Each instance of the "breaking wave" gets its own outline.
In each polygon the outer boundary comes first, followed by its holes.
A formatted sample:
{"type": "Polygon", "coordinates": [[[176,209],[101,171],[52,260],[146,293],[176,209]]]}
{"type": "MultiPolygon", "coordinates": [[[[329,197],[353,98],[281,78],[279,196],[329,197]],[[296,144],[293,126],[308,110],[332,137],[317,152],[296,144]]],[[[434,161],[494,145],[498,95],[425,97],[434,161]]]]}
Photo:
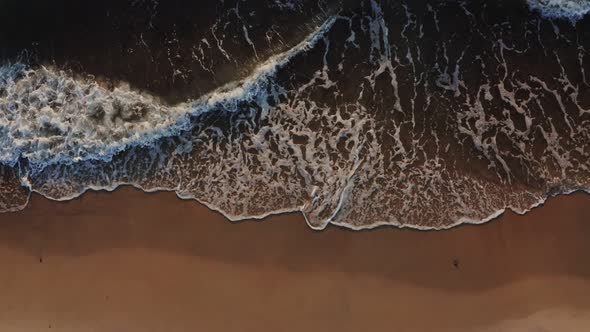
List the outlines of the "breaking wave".
{"type": "Polygon", "coordinates": [[[313,46],[317,40],[334,22],[332,18],[302,42],[287,52],[272,57],[256,68],[250,76],[238,82],[232,82],[196,100],[168,107],[149,94],[133,91],[124,86],[108,90],[92,79],[77,79],[63,71],[49,68],[30,69],[21,62],[0,67],[0,151],[0,163],[13,166],[22,158],[26,158],[32,170],[41,170],[50,164],[79,162],[89,160],[110,161],[114,155],[132,146],[146,146],[160,138],[174,136],[189,128],[188,118],[218,107],[232,110],[232,104],[245,101],[262,102],[266,97],[267,89],[277,70],[286,64],[291,58],[313,46]]]}

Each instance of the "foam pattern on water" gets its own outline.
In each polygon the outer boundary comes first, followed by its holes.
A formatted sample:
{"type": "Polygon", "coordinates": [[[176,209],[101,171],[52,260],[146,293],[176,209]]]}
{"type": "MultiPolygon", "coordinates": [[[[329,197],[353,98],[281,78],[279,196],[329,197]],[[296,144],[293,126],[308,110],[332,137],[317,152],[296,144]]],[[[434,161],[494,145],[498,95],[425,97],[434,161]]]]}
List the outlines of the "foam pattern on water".
{"type": "Polygon", "coordinates": [[[571,20],[573,22],[580,20],[590,11],[590,1],[586,0],[526,0],[531,9],[539,11],[544,16],[550,18],[563,18],[571,20]]]}
{"type": "Polygon", "coordinates": [[[159,104],[150,96],[117,88],[111,92],[99,86],[96,82],[76,79],[61,71],[44,68],[34,70],[28,69],[23,64],[12,64],[0,68],[0,138],[0,163],[12,166],[21,158],[26,158],[35,169],[41,169],[47,164],[63,162],[74,162],[87,159],[109,159],[112,154],[123,149],[130,143],[139,144],[144,141],[150,140],[165,132],[174,132],[182,114],[187,113],[184,107],[167,107],[159,104]]]}
{"type": "Polygon", "coordinates": [[[183,198],[198,200],[236,220],[289,211],[302,211],[311,227],[321,229],[331,223],[356,229],[387,225],[428,229],[450,227],[464,222],[481,223],[509,208],[522,214],[552,195],[590,188],[590,90],[585,74],[590,64],[589,41],[571,25],[531,16],[528,21],[510,14],[503,24],[489,24],[479,3],[432,3],[425,10],[410,2],[400,4],[372,0],[330,18],[298,45],[261,63],[246,79],[228,84],[199,99],[170,107],[151,96],[123,89],[107,90],[90,81],[77,79],[50,68],[4,70],[1,128],[11,141],[2,144],[3,163],[13,166],[6,183],[16,180],[29,189],[56,200],[72,199],[89,189],[113,189],[122,184],[131,184],[148,191],[171,190],[183,198]],[[125,116],[112,120],[115,100],[123,99],[125,116]],[[95,124],[92,103],[101,105],[107,119],[95,124]],[[47,91],[56,91],[62,103],[51,106],[47,91]],[[458,19],[470,24],[454,24],[458,19]]]}

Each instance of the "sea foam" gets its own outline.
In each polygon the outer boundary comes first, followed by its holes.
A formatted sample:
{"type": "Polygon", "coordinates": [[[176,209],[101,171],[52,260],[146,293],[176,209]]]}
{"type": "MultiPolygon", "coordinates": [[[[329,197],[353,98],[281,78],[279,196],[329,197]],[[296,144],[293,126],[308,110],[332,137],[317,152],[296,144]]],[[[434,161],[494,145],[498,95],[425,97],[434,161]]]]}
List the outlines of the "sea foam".
{"type": "Polygon", "coordinates": [[[116,154],[132,146],[147,146],[159,138],[173,136],[190,127],[189,117],[207,112],[214,108],[235,109],[236,102],[255,101],[262,103],[267,96],[267,87],[277,70],[289,62],[291,58],[313,46],[334,23],[334,18],[330,18],[300,43],[288,51],[271,57],[261,64],[245,79],[227,84],[195,100],[172,106],[163,104],[148,94],[119,87],[109,91],[91,79],[79,79],[61,70],[43,67],[32,69],[21,63],[0,66],[0,164],[14,166],[20,158],[26,158],[33,172],[41,171],[45,166],[58,163],[70,163],[92,160],[108,161],[116,154]]]}
{"type": "Polygon", "coordinates": [[[44,164],[108,158],[129,144],[144,142],[150,137],[166,131],[170,131],[179,124],[180,117],[187,109],[183,107],[169,107],[159,104],[151,96],[120,88],[109,91],[93,81],[76,79],[62,71],[42,67],[32,70],[21,64],[12,64],[0,67],[0,163],[13,165],[21,158],[26,158],[33,168],[42,168],[44,164]]]}
{"type": "Polygon", "coordinates": [[[586,0],[527,0],[529,7],[534,10],[539,11],[541,15],[547,18],[563,18],[572,21],[573,23],[583,18],[590,10],[590,1],[586,0]]]}
{"type": "MultiPolygon", "coordinates": [[[[301,211],[312,228],[321,229],[332,224],[358,229],[387,225],[428,229],[488,221],[506,209],[524,213],[550,196],[589,188],[590,132],[586,73],[588,64],[586,40],[572,36],[576,29],[555,35],[538,26],[552,23],[532,15],[520,23],[521,18],[472,14],[487,9],[478,2],[434,2],[425,16],[415,14],[425,9],[410,0],[401,8],[387,1],[360,1],[361,8],[328,19],[298,45],[262,62],[243,80],[227,84],[197,99],[170,106],[149,95],[126,88],[106,89],[90,79],[81,79],[53,68],[29,68],[20,64],[5,66],[0,73],[0,163],[15,166],[6,171],[6,188],[21,186],[55,200],[71,199],[90,189],[111,190],[120,185],[132,185],[147,191],[172,190],[181,198],[196,199],[236,221],[289,211],[301,211]],[[551,50],[545,41],[553,39],[563,43],[551,50]],[[473,24],[456,26],[457,17],[473,24]],[[523,67],[523,59],[541,59],[523,67]],[[440,39],[441,32],[458,38],[440,39]],[[478,29],[486,23],[489,33],[478,29]],[[438,15],[452,11],[457,15],[438,15]]],[[[22,207],[22,202],[6,202],[4,211],[22,207]]]]}

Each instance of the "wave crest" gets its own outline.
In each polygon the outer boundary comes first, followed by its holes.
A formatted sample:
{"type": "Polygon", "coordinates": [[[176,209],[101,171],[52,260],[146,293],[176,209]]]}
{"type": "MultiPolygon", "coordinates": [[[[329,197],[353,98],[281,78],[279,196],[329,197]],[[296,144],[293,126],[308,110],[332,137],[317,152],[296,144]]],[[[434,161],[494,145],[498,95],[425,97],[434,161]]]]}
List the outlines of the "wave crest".
{"type": "Polygon", "coordinates": [[[74,162],[82,160],[105,158],[122,149],[128,144],[139,142],[158,131],[167,130],[175,126],[184,110],[179,107],[167,107],[156,102],[153,97],[121,88],[110,91],[91,80],[77,80],[64,72],[42,67],[34,70],[29,69],[21,63],[0,67],[0,163],[14,165],[22,156],[34,165],[40,165],[58,162],[74,162]]]}

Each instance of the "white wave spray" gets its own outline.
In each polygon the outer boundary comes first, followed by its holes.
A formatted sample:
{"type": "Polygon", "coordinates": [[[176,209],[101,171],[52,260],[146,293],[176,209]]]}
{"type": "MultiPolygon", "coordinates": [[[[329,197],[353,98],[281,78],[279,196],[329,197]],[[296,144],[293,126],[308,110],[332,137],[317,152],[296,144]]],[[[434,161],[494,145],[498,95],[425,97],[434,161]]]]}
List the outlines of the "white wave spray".
{"type": "Polygon", "coordinates": [[[590,0],[527,0],[528,5],[532,9],[540,12],[543,17],[550,18],[563,18],[572,21],[573,23],[581,19],[590,12],[590,0]]]}

